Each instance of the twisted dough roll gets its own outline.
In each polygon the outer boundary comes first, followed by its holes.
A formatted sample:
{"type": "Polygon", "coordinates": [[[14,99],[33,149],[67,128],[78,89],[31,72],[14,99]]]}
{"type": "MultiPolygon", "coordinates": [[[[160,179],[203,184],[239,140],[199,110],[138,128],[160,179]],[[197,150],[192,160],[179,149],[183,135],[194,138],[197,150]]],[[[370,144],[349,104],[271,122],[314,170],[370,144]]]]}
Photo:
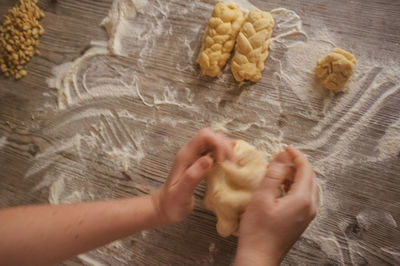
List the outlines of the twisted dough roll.
{"type": "Polygon", "coordinates": [[[255,82],[261,79],[261,73],[264,69],[264,63],[268,56],[268,50],[274,25],[274,21],[271,14],[268,12],[257,10],[252,10],[246,19],[238,35],[235,50],[235,54],[232,60],[231,67],[232,72],[236,80],[240,82],[244,80],[250,80],[255,82]]]}
{"type": "Polygon", "coordinates": [[[203,74],[213,77],[217,76],[225,65],[230,56],[238,33],[244,21],[244,14],[237,6],[220,2],[215,5],[212,16],[209,20],[206,30],[203,36],[201,49],[196,62],[199,63],[203,74]]]}
{"type": "Polygon", "coordinates": [[[207,186],[206,194],[204,200],[205,206],[214,212],[218,218],[217,225],[217,231],[221,236],[226,237],[232,234],[237,235],[239,229],[240,219],[242,214],[245,210],[251,199],[254,192],[258,187],[262,181],[264,177],[267,165],[267,160],[265,156],[253,146],[246,142],[241,140],[237,140],[234,149],[235,153],[238,158],[238,165],[228,161],[215,165],[206,178],[207,186]]]}

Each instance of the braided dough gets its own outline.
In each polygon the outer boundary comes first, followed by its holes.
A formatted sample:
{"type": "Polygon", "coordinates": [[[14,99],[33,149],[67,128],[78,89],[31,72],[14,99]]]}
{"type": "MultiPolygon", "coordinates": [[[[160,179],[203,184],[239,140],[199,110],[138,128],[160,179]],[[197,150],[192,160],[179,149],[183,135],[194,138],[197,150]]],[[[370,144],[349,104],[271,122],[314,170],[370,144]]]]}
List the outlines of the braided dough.
{"type": "Polygon", "coordinates": [[[264,69],[264,63],[268,56],[268,50],[274,25],[274,21],[271,14],[268,12],[257,10],[252,10],[246,19],[238,35],[235,50],[235,54],[232,60],[231,69],[235,79],[240,82],[244,80],[249,80],[256,82],[261,79],[261,73],[264,69]]]}
{"type": "Polygon", "coordinates": [[[203,36],[201,49],[196,62],[199,63],[203,74],[213,77],[217,76],[225,65],[230,56],[238,33],[244,21],[244,14],[237,6],[220,2],[215,5],[212,16],[209,20],[206,30],[203,36]]]}
{"type": "Polygon", "coordinates": [[[234,149],[235,153],[239,160],[238,165],[228,161],[215,165],[209,174],[206,178],[207,185],[207,189],[204,201],[206,207],[214,212],[218,219],[216,227],[218,232],[221,236],[226,237],[232,234],[237,236],[239,227],[241,215],[245,210],[250,201],[255,190],[260,184],[264,177],[267,165],[267,161],[264,155],[253,146],[246,142],[241,140],[237,140],[234,149]]]}
{"type": "Polygon", "coordinates": [[[346,51],[339,48],[334,48],[329,54],[317,61],[317,65],[315,70],[316,76],[320,79],[323,86],[330,90],[334,92],[339,92],[343,90],[344,85],[353,73],[354,68],[356,64],[356,60],[354,56],[350,53],[346,51]]]}

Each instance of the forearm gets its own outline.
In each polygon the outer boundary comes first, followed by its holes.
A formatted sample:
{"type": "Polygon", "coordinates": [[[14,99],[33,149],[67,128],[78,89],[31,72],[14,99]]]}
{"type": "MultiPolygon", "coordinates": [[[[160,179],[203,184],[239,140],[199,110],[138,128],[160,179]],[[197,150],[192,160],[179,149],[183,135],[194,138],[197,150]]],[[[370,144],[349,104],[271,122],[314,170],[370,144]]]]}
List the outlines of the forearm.
{"type": "Polygon", "coordinates": [[[141,230],[163,225],[163,221],[158,216],[158,212],[150,196],[128,199],[55,206],[45,205],[7,209],[0,211],[0,261],[7,265],[48,265],[56,263],[70,257],[103,245],[107,243],[134,233],[141,230]]]}

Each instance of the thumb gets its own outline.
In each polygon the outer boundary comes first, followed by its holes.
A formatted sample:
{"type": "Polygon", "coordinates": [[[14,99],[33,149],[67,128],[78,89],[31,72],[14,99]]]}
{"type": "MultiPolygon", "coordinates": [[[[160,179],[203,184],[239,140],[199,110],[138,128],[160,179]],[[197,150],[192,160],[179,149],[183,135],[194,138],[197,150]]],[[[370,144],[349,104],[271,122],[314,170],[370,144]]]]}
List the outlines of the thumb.
{"type": "Polygon", "coordinates": [[[178,186],[178,191],[186,196],[191,196],[193,193],[196,187],[204,178],[210,170],[213,164],[213,159],[208,155],[206,155],[201,157],[196,161],[188,168],[184,172],[178,186]]]}
{"type": "Polygon", "coordinates": [[[267,198],[271,200],[275,199],[281,195],[280,190],[281,186],[287,178],[288,179],[294,172],[293,167],[289,166],[291,165],[275,159],[269,163],[268,167],[262,183],[261,184],[261,188],[265,193],[267,198]]]}

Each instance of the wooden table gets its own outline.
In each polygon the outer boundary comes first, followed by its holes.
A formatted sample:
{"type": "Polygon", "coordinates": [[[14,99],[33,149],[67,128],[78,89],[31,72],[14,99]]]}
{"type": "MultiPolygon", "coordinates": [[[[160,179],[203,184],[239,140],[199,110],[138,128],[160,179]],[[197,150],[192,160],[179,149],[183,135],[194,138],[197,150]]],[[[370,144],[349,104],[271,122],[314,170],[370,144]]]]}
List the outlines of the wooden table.
{"type": "MultiPolygon", "coordinates": [[[[46,84],[53,67],[75,59],[85,52],[91,40],[106,40],[106,33],[99,25],[112,4],[111,0],[91,1],[87,0],[39,1],[46,14],[43,24],[46,32],[40,41],[41,56],[33,59],[28,67],[28,76],[19,82],[0,77],[0,207],[8,207],[29,204],[61,202],[125,197],[151,193],[163,184],[175,153],[200,128],[224,122],[230,136],[247,140],[265,150],[275,141],[300,147],[315,164],[325,201],[317,219],[287,256],[283,265],[400,265],[400,149],[399,145],[400,93],[398,76],[392,74],[399,70],[400,52],[400,2],[391,0],[373,1],[315,1],[253,1],[257,7],[267,10],[283,7],[293,10],[301,17],[305,31],[311,34],[324,26],[340,47],[350,47],[356,56],[369,54],[360,61],[355,75],[356,83],[349,94],[340,94],[330,100],[327,111],[323,111],[323,102],[311,102],[314,113],[309,117],[310,107],[295,94],[287,83],[272,74],[270,58],[263,78],[259,83],[239,86],[226,74],[224,80],[201,77],[194,61],[205,22],[210,11],[211,5],[197,3],[198,10],[190,10],[186,1],[169,1],[169,9],[165,9],[166,1],[150,2],[159,10],[162,21],[171,27],[172,34],[159,33],[155,45],[161,46],[156,54],[140,54],[140,43],[133,47],[129,57],[107,57],[104,64],[116,65],[135,75],[145,102],[150,105],[168,89],[170,94],[188,107],[165,103],[156,108],[145,105],[136,93],[119,97],[98,97],[74,104],[62,110],[57,108],[57,92],[46,84]],[[187,50],[171,49],[185,40],[189,40],[187,50]],[[177,70],[177,62],[184,64],[190,68],[177,70]],[[182,10],[189,10],[186,15],[181,15],[182,10]]],[[[114,265],[229,265],[234,257],[237,239],[233,237],[220,238],[215,231],[216,218],[201,203],[206,184],[201,184],[195,194],[197,202],[193,214],[183,222],[174,226],[139,233],[92,252],[88,256],[102,263],[114,265]]],[[[157,24],[155,18],[143,12],[136,19],[138,26],[157,24]]],[[[7,0],[0,2],[0,14],[4,14],[16,1],[7,0]]],[[[283,58],[285,50],[271,50],[271,57],[283,58]]],[[[79,259],[71,259],[62,265],[83,265],[79,259]]]]}

